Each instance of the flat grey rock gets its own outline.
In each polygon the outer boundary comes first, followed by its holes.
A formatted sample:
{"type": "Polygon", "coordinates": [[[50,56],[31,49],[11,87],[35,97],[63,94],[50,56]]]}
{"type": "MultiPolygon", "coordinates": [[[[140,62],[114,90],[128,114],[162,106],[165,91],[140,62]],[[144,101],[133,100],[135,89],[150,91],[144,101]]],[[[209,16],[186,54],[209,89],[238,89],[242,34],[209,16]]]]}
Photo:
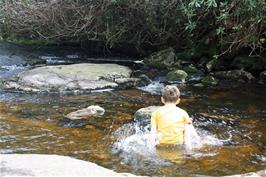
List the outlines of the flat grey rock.
{"type": "Polygon", "coordinates": [[[135,176],[135,175],[124,173],[118,173],[100,166],[96,164],[89,162],[76,159],[70,157],[55,155],[48,155],[26,154],[0,154],[0,175],[4,177],[5,176],[135,176]]]}
{"type": "Polygon", "coordinates": [[[116,64],[99,64],[85,63],[83,64],[62,65],[52,66],[48,66],[40,67],[27,71],[20,73],[18,77],[17,81],[10,81],[5,83],[4,86],[7,89],[16,89],[25,91],[40,92],[46,91],[48,92],[53,91],[57,92],[72,91],[76,91],[83,90],[88,91],[102,89],[113,89],[128,86],[132,87],[137,84],[138,80],[130,77],[132,72],[128,67],[116,64]]]}

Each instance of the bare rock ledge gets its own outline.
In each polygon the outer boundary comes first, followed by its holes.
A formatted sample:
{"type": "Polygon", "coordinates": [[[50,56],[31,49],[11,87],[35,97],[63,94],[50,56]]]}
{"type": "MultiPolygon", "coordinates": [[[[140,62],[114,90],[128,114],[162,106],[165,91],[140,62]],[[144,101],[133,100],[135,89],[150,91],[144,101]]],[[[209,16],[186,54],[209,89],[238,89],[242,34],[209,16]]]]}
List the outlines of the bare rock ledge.
{"type": "Polygon", "coordinates": [[[70,157],[55,155],[48,155],[26,154],[0,154],[0,176],[59,176],[135,176],[135,175],[124,173],[118,173],[100,166],[96,164],[89,162],[76,159],[70,157]]]}
{"type": "Polygon", "coordinates": [[[13,81],[9,81],[4,84],[4,88],[9,89],[14,89],[32,92],[49,92],[80,91],[84,90],[87,91],[103,89],[108,89],[123,88],[134,87],[138,83],[140,79],[136,78],[131,78],[132,70],[128,67],[116,64],[102,64],[84,63],[82,64],[62,65],[52,66],[48,66],[40,67],[23,72],[18,75],[17,80],[13,81]]]}

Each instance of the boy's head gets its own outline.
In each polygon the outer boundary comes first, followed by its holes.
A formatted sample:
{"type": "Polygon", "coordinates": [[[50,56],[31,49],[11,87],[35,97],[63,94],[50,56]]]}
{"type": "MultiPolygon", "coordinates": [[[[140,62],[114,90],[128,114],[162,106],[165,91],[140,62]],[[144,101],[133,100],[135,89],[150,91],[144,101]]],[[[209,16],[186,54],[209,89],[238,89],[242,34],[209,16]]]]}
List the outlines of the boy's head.
{"type": "Polygon", "coordinates": [[[180,100],[180,92],[178,88],[176,86],[172,85],[168,85],[166,86],[161,90],[162,98],[162,102],[165,103],[173,103],[178,104],[180,100]]]}

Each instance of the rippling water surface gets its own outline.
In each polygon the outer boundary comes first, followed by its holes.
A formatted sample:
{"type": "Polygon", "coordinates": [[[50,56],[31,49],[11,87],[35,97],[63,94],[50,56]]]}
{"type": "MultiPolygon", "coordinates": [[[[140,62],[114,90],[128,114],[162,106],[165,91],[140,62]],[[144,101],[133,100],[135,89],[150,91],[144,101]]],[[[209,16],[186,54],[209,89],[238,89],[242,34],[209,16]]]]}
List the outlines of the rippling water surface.
{"type": "MultiPolygon", "coordinates": [[[[0,153],[32,153],[65,155],[84,160],[88,160],[108,168],[121,172],[128,172],[140,175],[163,176],[186,176],[194,174],[211,175],[228,175],[266,169],[266,111],[265,107],[266,99],[266,87],[262,85],[246,85],[241,87],[231,88],[196,88],[181,86],[182,98],[180,107],[187,110],[194,121],[195,126],[204,144],[201,148],[195,149],[189,153],[185,152],[182,148],[152,149],[147,141],[149,135],[145,129],[139,127],[138,123],[133,121],[133,114],[140,108],[152,105],[160,105],[158,92],[163,85],[154,81],[151,85],[142,88],[119,91],[106,91],[75,95],[71,94],[35,94],[0,91],[0,153]],[[96,104],[106,109],[106,114],[102,117],[93,117],[85,122],[70,123],[64,120],[63,116],[72,111],[96,104]]],[[[14,67],[2,67],[0,73],[11,74],[21,67],[28,67],[27,63],[23,64],[14,69],[14,67]]],[[[2,66],[8,66],[5,64],[2,59],[2,66]]]]}

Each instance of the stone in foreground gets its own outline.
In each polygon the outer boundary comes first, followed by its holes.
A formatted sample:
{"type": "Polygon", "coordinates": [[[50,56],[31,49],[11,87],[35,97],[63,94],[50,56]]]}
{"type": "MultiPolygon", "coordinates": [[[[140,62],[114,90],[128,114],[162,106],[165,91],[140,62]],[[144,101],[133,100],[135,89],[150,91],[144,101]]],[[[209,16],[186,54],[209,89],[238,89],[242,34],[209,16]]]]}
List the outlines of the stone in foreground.
{"type": "Polygon", "coordinates": [[[65,116],[67,118],[73,120],[85,119],[90,116],[100,116],[104,115],[105,109],[101,107],[96,105],[92,105],[86,108],[75,111],[70,113],[65,116]]]}
{"type": "Polygon", "coordinates": [[[47,155],[25,154],[0,154],[0,170],[1,176],[134,176],[134,175],[123,173],[118,173],[100,166],[96,164],[89,162],[76,159],[70,157],[55,155],[47,155]]]}
{"type": "Polygon", "coordinates": [[[36,92],[51,91],[57,92],[72,91],[80,91],[84,90],[87,91],[103,89],[111,89],[127,87],[133,87],[139,80],[135,78],[130,78],[132,71],[128,67],[115,64],[98,64],[86,63],[84,64],[63,65],[53,66],[48,66],[36,68],[28,71],[23,72],[18,75],[18,80],[14,82],[9,82],[5,83],[5,88],[10,89],[16,89],[26,91],[36,92]]]}

